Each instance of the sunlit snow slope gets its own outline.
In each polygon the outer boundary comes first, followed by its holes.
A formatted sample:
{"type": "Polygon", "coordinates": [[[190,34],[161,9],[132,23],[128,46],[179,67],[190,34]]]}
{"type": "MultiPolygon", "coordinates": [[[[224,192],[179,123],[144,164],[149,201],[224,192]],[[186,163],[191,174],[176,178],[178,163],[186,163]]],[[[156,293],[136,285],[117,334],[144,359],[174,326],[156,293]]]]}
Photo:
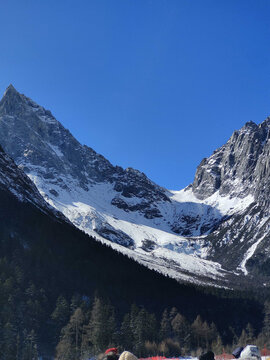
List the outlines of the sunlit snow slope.
{"type": "MultiPolygon", "coordinates": [[[[227,228],[238,217],[243,218],[248,216],[247,212],[254,204],[258,196],[249,183],[241,178],[246,168],[240,168],[236,154],[232,154],[232,139],[209,158],[203,160],[197,170],[194,183],[182,191],[169,191],[152,182],[142,173],[131,168],[125,169],[115,166],[92,149],[79,143],[53,116],[50,112],[18,92],[10,85],[0,103],[0,142],[6,151],[33,181],[47,202],[60,211],[76,226],[100,240],[111,244],[115,249],[135,258],[146,265],[176,278],[203,283],[227,282],[227,276],[236,272],[248,275],[247,262],[255,253],[256,245],[261,244],[255,239],[249,243],[238,262],[228,266],[221,253],[230,244],[235,247],[234,238],[227,228]]],[[[235,142],[241,137],[249,136],[251,129],[247,127],[236,137],[235,142]]],[[[260,141],[261,146],[265,143],[265,139],[260,141]]]]}

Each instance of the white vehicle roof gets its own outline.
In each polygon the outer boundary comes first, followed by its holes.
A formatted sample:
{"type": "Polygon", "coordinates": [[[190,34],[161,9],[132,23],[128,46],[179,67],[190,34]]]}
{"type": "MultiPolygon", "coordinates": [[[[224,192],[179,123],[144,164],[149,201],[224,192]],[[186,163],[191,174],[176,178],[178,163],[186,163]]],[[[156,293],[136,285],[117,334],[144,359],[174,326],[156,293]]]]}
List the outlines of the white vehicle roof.
{"type": "Polygon", "coordinates": [[[261,359],[260,354],[260,352],[257,346],[255,345],[247,345],[242,351],[240,357],[240,358],[245,359],[252,358],[257,357],[255,358],[261,359]]]}

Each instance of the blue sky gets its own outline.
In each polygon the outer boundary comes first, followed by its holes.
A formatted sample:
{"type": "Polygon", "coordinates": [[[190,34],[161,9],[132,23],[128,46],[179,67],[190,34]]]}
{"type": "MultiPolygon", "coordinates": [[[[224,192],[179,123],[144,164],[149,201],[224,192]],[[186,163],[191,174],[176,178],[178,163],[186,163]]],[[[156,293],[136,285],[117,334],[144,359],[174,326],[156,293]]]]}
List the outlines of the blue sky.
{"type": "Polygon", "coordinates": [[[171,189],[180,189],[192,182],[197,167],[201,160],[227,141],[233,131],[243,126],[246,121],[262,122],[270,113],[270,0],[83,0],[34,0],[0,1],[0,35],[1,41],[0,64],[0,93],[11,83],[21,92],[52,111],[56,118],[81,142],[93,148],[107,158],[115,165],[138,168],[157,183],[171,189]]]}

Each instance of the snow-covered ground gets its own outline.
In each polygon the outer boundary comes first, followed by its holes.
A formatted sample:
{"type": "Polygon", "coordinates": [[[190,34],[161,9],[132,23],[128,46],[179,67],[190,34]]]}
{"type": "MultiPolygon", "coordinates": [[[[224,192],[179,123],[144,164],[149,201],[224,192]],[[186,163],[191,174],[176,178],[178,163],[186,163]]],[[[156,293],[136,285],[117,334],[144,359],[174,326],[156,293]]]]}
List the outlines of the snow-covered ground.
{"type": "Polygon", "coordinates": [[[248,207],[254,200],[254,198],[251,194],[243,198],[234,197],[230,198],[230,196],[221,196],[218,190],[211,196],[203,200],[199,200],[193,193],[191,189],[184,189],[179,191],[171,191],[172,195],[172,199],[173,199],[179,203],[186,203],[190,202],[196,204],[203,204],[211,207],[224,216],[225,215],[230,215],[236,212],[242,211],[248,207]]]}
{"type": "MultiPolygon", "coordinates": [[[[243,199],[221,197],[217,193],[203,201],[197,199],[189,188],[179,191],[168,191],[171,202],[160,202],[155,204],[163,217],[148,220],[138,211],[124,211],[111,204],[112,199],[119,195],[113,188],[111,183],[97,183],[90,185],[88,191],[84,190],[75,183],[72,177],[67,177],[63,180],[73,191],[63,189],[58,183],[44,182],[39,175],[41,170],[33,167],[29,175],[47,201],[54,207],[62,212],[72,223],[85,232],[153,269],[160,271],[174,278],[190,281],[197,282],[196,277],[209,277],[213,279],[223,278],[228,272],[223,269],[219,263],[205,260],[208,248],[203,236],[199,236],[201,224],[189,237],[180,236],[172,231],[172,219],[179,220],[183,214],[196,219],[202,224],[209,220],[209,216],[216,220],[220,219],[224,216],[245,209],[254,199],[250,196],[243,199]],[[134,245],[128,248],[112,242],[100,235],[100,229],[113,230],[124,234],[134,241],[134,245]],[[146,241],[150,248],[144,247],[146,241]],[[57,196],[53,196],[54,191],[57,196]]],[[[135,197],[125,199],[126,203],[133,205],[142,200],[135,197]]],[[[112,231],[110,240],[114,241],[115,236],[112,231]]]]}
{"type": "MultiPolygon", "coordinates": [[[[229,189],[236,189],[233,197],[221,195],[209,179],[220,177],[220,172],[213,171],[227,165],[219,160],[230,155],[232,147],[225,145],[211,155],[202,168],[207,174],[202,180],[198,194],[203,197],[207,194],[214,194],[203,200],[199,200],[194,194],[191,187],[178,191],[170,191],[162,188],[147,178],[145,174],[131,168],[125,170],[114,166],[106,159],[87,146],[81,144],[48,111],[10,86],[5,93],[3,100],[3,110],[0,117],[1,141],[3,147],[9,149],[10,155],[35,183],[38,189],[48,203],[61,212],[76,226],[90,235],[150,267],[176,278],[203,283],[208,280],[223,279],[228,273],[218,263],[207,260],[211,248],[206,236],[224,220],[229,221],[227,217],[236,213],[241,214],[254,200],[252,196],[237,197],[237,194],[247,194],[239,177],[233,178],[228,175],[229,189]],[[10,112],[10,101],[19,106],[20,112],[10,112]]],[[[241,271],[246,274],[246,264],[261,241],[259,240],[248,250],[240,267],[241,271]]],[[[221,245],[226,245],[230,240],[230,234],[226,233],[221,245]]],[[[250,125],[243,128],[243,132],[251,131],[250,125]]],[[[244,150],[240,146],[240,154],[244,150]]]]}

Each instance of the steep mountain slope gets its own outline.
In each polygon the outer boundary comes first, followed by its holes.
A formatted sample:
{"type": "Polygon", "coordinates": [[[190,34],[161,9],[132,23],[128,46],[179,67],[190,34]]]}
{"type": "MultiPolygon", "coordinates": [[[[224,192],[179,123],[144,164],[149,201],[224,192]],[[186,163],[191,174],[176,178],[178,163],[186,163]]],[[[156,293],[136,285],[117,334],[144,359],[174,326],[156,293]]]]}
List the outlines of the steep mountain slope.
{"type": "Polygon", "coordinates": [[[25,96],[18,93],[11,84],[7,89],[0,103],[0,142],[5,150],[33,181],[48,203],[63,213],[73,224],[102,241],[110,241],[112,246],[146,264],[178,278],[190,281],[212,282],[226,285],[231,278],[247,273],[248,264],[255,258],[267,232],[267,214],[261,215],[262,206],[266,206],[265,196],[268,191],[268,164],[267,157],[269,120],[258,126],[253,123],[248,123],[239,131],[234,133],[229,142],[219,149],[209,159],[204,159],[198,168],[193,185],[181,191],[169,191],[155,184],[142,173],[131,168],[125,170],[112,164],[92,149],[82,145],[54,118],[52,114],[25,96]]]}
{"type": "Polygon", "coordinates": [[[54,332],[57,325],[51,317],[59,296],[63,296],[70,302],[75,294],[77,301],[88,303],[92,301],[96,293],[109,299],[117,308],[118,315],[124,314],[134,302],[160,315],[165,308],[175,306],[187,317],[193,321],[198,313],[208,322],[214,321],[223,331],[231,326],[240,331],[249,322],[260,329],[262,321],[262,305],[257,301],[251,300],[240,294],[215,289],[214,292],[194,286],[180,284],[174,280],[150,270],[125,256],[98,242],[78,229],[47,205],[33,184],[1,149],[0,154],[0,167],[1,171],[0,190],[0,317],[1,330],[0,335],[1,360],[5,358],[4,354],[9,344],[16,351],[24,346],[34,333],[40,356],[44,354],[52,356],[59,334],[54,332]],[[222,316],[226,312],[226,319],[222,316]]]}
{"type": "Polygon", "coordinates": [[[122,251],[142,260],[152,267],[158,266],[164,272],[183,279],[194,280],[198,277],[222,278],[226,272],[222,270],[219,264],[200,259],[197,255],[204,254],[204,239],[195,242],[180,235],[183,234],[200,234],[202,230],[209,228],[209,214],[213,223],[219,222],[223,215],[219,209],[200,203],[193,203],[184,198],[175,200],[173,194],[150,181],[145,175],[136,170],[129,168],[125,170],[119,167],[115,167],[89,147],[83,146],[46,110],[15,90],[11,84],[6,91],[0,103],[0,141],[5,149],[34,182],[45,199],[81,229],[101,240],[105,239],[119,244],[122,251]]]}
{"type": "Polygon", "coordinates": [[[268,157],[269,153],[269,135],[270,117],[261,124],[259,126],[252,122],[246,123],[242,129],[234,132],[232,136],[226,144],[219,149],[215,151],[213,155],[207,159],[203,159],[197,170],[192,187],[194,193],[199,199],[204,199],[212,195],[217,191],[223,196],[229,195],[233,197],[237,196],[244,197],[251,194],[256,201],[264,201],[269,193],[269,161],[268,157]]]}
{"type": "Polygon", "coordinates": [[[198,168],[192,188],[195,195],[201,199],[205,199],[217,192],[223,196],[230,195],[231,198],[238,196],[244,199],[253,198],[254,200],[245,210],[228,218],[214,231],[206,237],[210,245],[209,256],[230,269],[237,268],[247,274],[250,270],[265,275],[270,275],[269,266],[269,231],[270,227],[269,208],[269,188],[270,184],[269,171],[269,158],[270,144],[269,139],[270,119],[268,118],[258,126],[252,122],[246,123],[244,127],[234,133],[228,142],[207,159],[203,160],[198,168]]]}
{"type": "Polygon", "coordinates": [[[41,195],[36,187],[26,174],[22,170],[18,168],[14,161],[4,151],[0,145],[0,188],[2,191],[6,191],[10,192],[16,196],[21,202],[28,203],[32,204],[46,214],[53,217],[67,221],[67,220],[62,213],[57,211],[47,203],[41,195]]]}

